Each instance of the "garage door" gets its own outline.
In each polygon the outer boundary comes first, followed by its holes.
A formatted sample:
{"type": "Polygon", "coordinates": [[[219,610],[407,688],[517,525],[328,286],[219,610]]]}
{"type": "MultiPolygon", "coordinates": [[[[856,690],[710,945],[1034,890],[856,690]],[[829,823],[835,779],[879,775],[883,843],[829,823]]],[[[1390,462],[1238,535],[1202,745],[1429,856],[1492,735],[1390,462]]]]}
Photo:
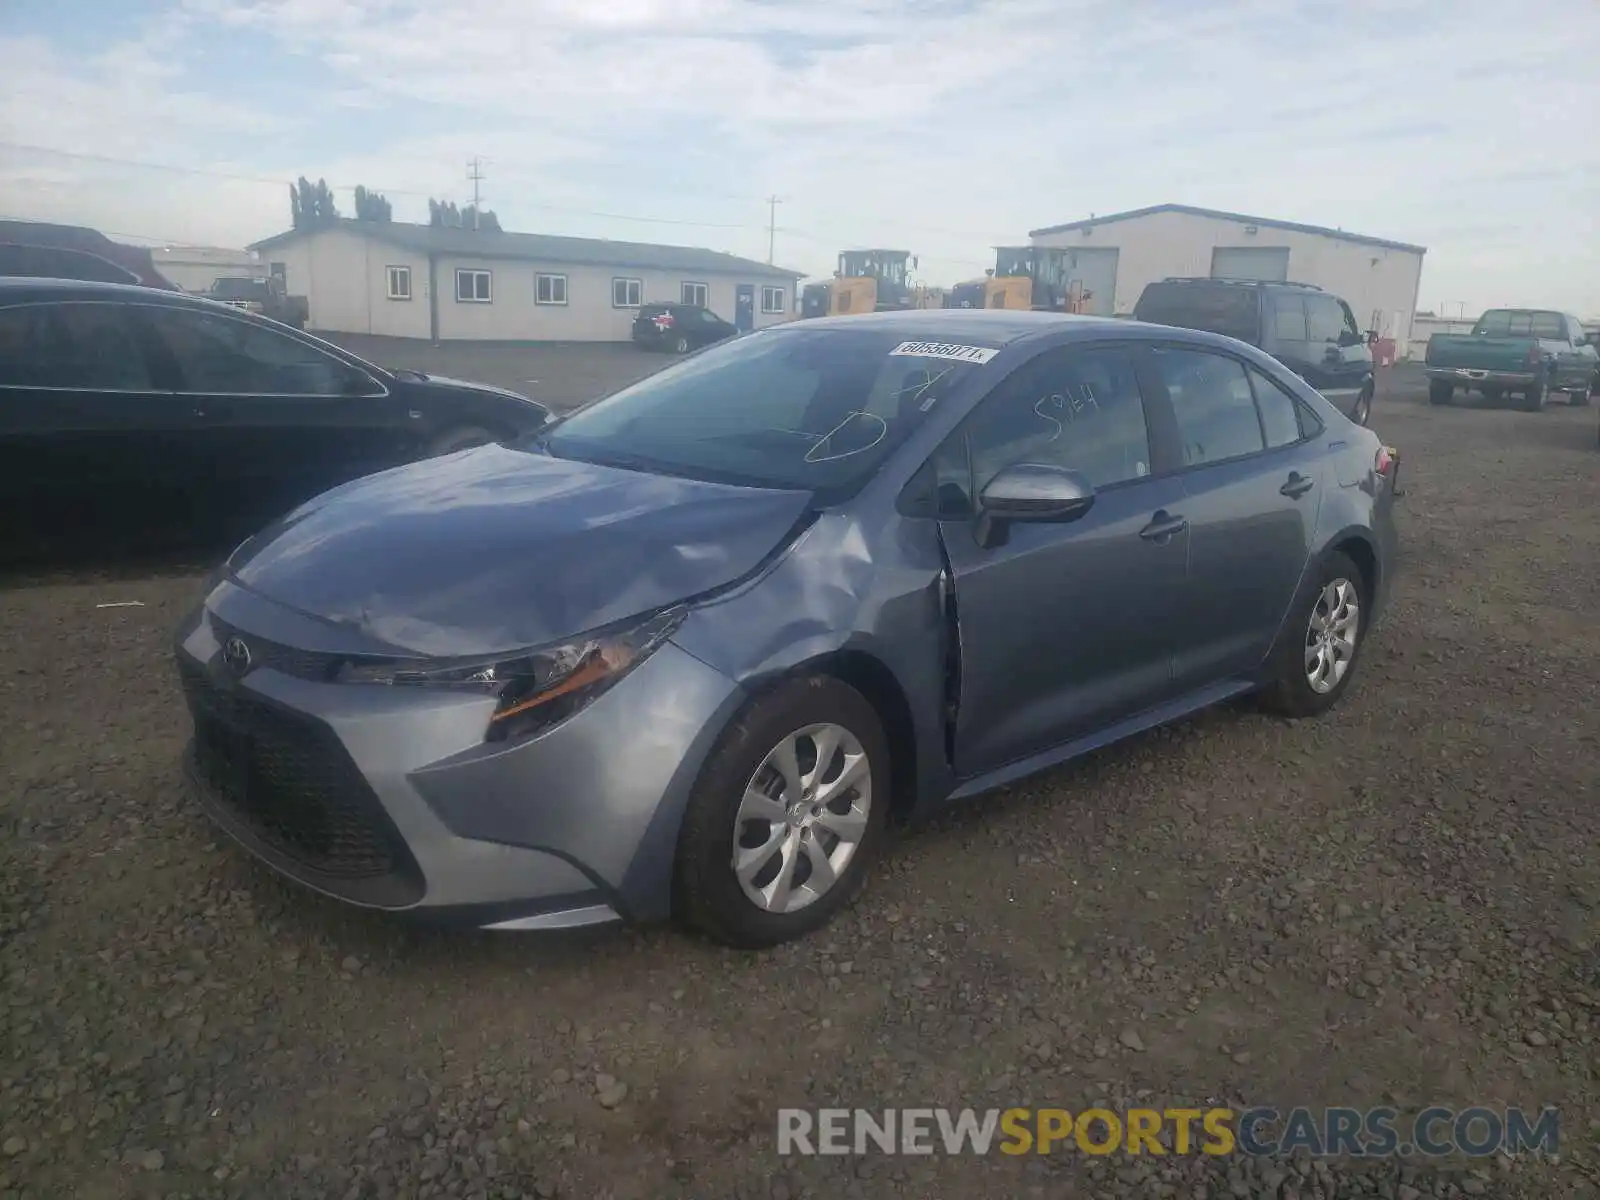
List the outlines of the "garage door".
{"type": "Polygon", "coordinates": [[[1211,274],[1212,278],[1227,278],[1266,281],[1284,281],[1288,280],[1289,247],[1252,247],[1230,248],[1218,247],[1213,250],[1211,274]]]}
{"type": "Polygon", "coordinates": [[[1073,282],[1081,282],[1084,291],[1089,293],[1088,310],[1092,314],[1106,316],[1113,315],[1119,251],[1115,248],[1078,248],[1068,252],[1065,257],[1066,276],[1069,289],[1073,282]]]}

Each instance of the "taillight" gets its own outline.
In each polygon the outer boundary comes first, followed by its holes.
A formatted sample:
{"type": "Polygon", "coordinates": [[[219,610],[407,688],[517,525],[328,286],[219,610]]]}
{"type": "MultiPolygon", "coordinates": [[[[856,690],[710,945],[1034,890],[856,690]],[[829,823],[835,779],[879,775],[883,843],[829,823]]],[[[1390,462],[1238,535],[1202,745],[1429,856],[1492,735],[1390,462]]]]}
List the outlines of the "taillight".
{"type": "Polygon", "coordinates": [[[1542,360],[1542,347],[1536,342],[1530,348],[1527,355],[1527,361],[1529,365],[1537,366],[1542,360]]]}
{"type": "Polygon", "coordinates": [[[1398,450],[1385,446],[1380,446],[1375,457],[1374,470],[1379,476],[1389,477],[1398,460],[1398,450]]]}

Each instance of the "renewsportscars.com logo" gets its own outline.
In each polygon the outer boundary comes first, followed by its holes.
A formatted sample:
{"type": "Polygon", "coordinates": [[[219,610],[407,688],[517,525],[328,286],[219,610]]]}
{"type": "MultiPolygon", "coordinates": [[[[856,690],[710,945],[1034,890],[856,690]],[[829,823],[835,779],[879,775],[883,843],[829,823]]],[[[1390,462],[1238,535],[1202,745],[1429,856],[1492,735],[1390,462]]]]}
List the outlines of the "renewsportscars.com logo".
{"type": "Polygon", "coordinates": [[[1279,1156],[1302,1150],[1316,1157],[1380,1157],[1559,1153],[1559,1112],[1545,1108],[1531,1115],[1520,1109],[1477,1106],[1456,1110],[1436,1105],[1406,1119],[1395,1108],[1200,1108],[1130,1109],[1120,1113],[1098,1107],[1075,1112],[1064,1108],[950,1109],[943,1108],[778,1110],[777,1147],[779,1155],[864,1155],[870,1153],[921,1155],[1045,1154],[1075,1150],[1089,1155],[1138,1154],[1279,1156]]]}

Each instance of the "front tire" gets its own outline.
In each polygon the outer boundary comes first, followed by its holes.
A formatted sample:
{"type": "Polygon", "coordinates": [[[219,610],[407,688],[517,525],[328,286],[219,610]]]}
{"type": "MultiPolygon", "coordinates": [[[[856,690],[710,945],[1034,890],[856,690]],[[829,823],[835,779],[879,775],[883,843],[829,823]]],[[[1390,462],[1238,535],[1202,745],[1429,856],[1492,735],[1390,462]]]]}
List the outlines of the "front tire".
{"type": "Polygon", "coordinates": [[[1306,580],[1291,609],[1279,645],[1274,649],[1271,680],[1261,697],[1268,710],[1290,718],[1315,717],[1335,706],[1353,679],[1367,627],[1367,607],[1372,588],[1353,561],[1342,552],[1329,555],[1306,580]]]}
{"type": "Polygon", "coordinates": [[[824,926],[853,899],[885,837],[891,784],[888,742],[876,710],[858,691],[830,676],[811,676],[785,682],[755,700],[721,737],[693,790],[679,835],[674,878],[674,908],[682,921],[713,940],[740,949],[761,949],[800,937],[824,926]]]}
{"type": "Polygon", "coordinates": [[[1444,380],[1432,380],[1429,384],[1429,400],[1432,405],[1449,405],[1452,401],[1454,389],[1452,384],[1444,380]]]}

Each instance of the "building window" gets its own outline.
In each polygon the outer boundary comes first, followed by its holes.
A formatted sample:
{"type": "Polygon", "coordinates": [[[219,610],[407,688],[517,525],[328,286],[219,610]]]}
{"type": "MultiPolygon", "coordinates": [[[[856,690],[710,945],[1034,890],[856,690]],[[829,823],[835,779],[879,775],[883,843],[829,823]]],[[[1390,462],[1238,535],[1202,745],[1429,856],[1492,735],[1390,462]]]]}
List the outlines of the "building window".
{"type": "Polygon", "coordinates": [[[708,308],[708,285],[700,282],[682,282],[681,287],[681,302],[685,304],[708,308]]]}
{"type": "Polygon", "coordinates": [[[642,306],[642,280],[634,278],[613,278],[613,308],[636,308],[642,306]]]}
{"type": "Polygon", "coordinates": [[[492,300],[491,275],[490,271],[460,269],[456,270],[456,295],[458,302],[469,302],[488,303],[492,300]]]}
{"type": "Polygon", "coordinates": [[[412,299],[411,276],[411,270],[409,266],[397,266],[391,265],[386,268],[387,280],[387,297],[391,300],[401,300],[408,301],[412,299]]]}
{"type": "Polygon", "coordinates": [[[761,311],[765,314],[782,314],[785,310],[785,289],[777,286],[762,286],[761,311]]]}
{"type": "Polygon", "coordinates": [[[562,274],[536,273],[536,304],[541,305],[564,306],[568,303],[568,277],[562,274]]]}

